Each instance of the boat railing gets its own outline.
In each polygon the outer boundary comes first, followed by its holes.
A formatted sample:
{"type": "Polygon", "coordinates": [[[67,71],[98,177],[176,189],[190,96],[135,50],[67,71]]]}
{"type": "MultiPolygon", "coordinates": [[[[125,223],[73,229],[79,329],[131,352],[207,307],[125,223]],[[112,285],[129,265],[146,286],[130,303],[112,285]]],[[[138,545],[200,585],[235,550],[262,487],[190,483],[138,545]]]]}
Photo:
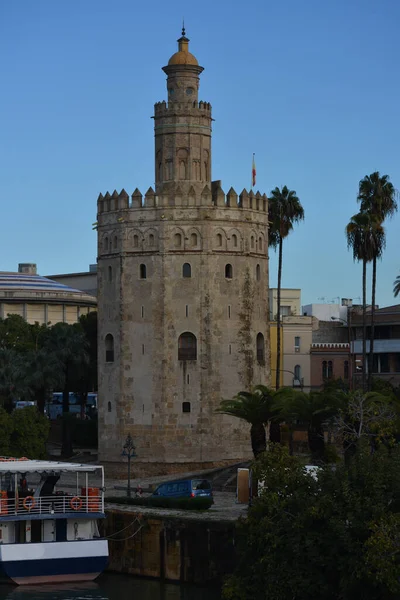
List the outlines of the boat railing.
{"type": "Polygon", "coordinates": [[[36,497],[32,496],[13,498],[6,498],[3,496],[0,500],[0,521],[3,516],[22,515],[29,517],[29,515],[41,515],[72,513],[100,513],[104,512],[104,500],[102,495],[95,496],[69,495],[57,495],[36,497]]]}

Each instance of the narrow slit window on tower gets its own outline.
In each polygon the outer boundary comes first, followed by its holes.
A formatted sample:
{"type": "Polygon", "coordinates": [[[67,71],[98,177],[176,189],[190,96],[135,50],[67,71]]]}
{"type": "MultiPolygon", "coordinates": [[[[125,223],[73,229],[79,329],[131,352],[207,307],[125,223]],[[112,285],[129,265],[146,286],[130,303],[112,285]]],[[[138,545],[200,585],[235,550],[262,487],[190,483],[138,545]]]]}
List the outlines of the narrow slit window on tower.
{"type": "Polygon", "coordinates": [[[232,243],[233,247],[237,247],[238,243],[237,239],[237,235],[235,234],[233,234],[231,238],[232,239],[232,243]]]}
{"type": "Polygon", "coordinates": [[[185,332],[180,335],[178,342],[178,360],[187,361],[193,360],[197,360],[197,341],[196,337],[193,333],[189,332],[185,332]]]}
{"type": "Polygon", "coordinates": [[[228,305],[228,319],[232,318],[231,317],[231,305],[228,305]]]}
{"type": "Polygon", "coordinates": [[[183,266],[182,270],[182,274],[183,278],[191,278],[191,265],[188,263],[184,263],[183,266]]]}
{"type": "Polygon", "coordinates": [[[265,346],[264,337],[262,333],[258,333],[256,340],[257,360],[260,364],[264,364],[265,360],[265,346]]]}
{"type": "Polygon", "coordinates": [[[108,266],[108,281],[111,282],[112,282],[113,277],[112,274],[112,267],[110,266],[108,266]]]}
{"type": "Polygon", "coordinates": [[[222,236],[219,232],[217,235],[217,245],[218,247],[222,247],[222,236]]]}
{"type": "Polygon", "coordinates": [[[225,269],[225,278],[230,279],[232,279],[233,275],[233,269],[231,264],[226,264],[225,269]]]}
{"type": "Polygon", "coordinates": [[[146,265],[144,264],[140,264],[140,279],[146,279],[147,277],[147,272],[146,265]]]}
{"type": "Polygon", "coordinates": [[[191,411],[191,406],[190,402],[183,402],[182,405],[182,412],[185,413],[190,413],[191,411]]]}
{"type": "Polygon", "coordinates": [[[144,306],[141,306],[141,318],[144,318],[144,306]]]}
{"type": "Polygon", "coordinates": [[[186,381],[189,386],[190,383],[190,376],[188,373],[187,376],[186,381]]]}
{"type": "Polygon", "coordinates": [[[105,344],[106,362],[114,362],[114,339],[112,335],[111,334],[107,334],[105,338],[105,344]]]}
{"type": "Polygon", "coordinates": [[[229,352],[230,356],[232,352],[232,347],[230,343],[229,345],[229,352]]]}
{"type": "Polygon", "coordinates": [[[110,401],[108,401],[108,412],[111,412],[112,410],[112,406],[110,401]]]}
{"type": "Polygon", "coordinates": [[[185,316],[188,317],[189,313],[189,308],[187,304],[185,307],[185,316]]]}
{"type": "Polygon", "coordinates": [[[256,269],[256,280],[259,281],[260,281],[261,277],[261,269],[259,264],[257,264],[256,269]]]}
{"type": "Polygon", "coordinates": [[[145,346],[146,345],[142,344],[142,355],[146,354],[145,353],[145,346]]]}

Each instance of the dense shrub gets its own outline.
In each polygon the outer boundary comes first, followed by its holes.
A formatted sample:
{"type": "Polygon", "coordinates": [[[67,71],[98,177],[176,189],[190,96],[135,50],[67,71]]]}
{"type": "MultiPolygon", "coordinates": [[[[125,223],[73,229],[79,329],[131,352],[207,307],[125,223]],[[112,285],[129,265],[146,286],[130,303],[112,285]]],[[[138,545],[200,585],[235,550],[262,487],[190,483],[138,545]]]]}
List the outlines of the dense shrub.
{"type": "Polygon", "coordinates": [[[10,440],[13,427],[12,420],[10,415],[4,408],[0,407],[0,455],[6,456],[10,454],[10,440]]]}
{"type": "Polygon", "coordinates": [[[205,510],[210,508],[213,503],[212,498],[202,497],[194,497],[196,498],[184,497],[171,498],[152,496],[139,498],[135,498],[111,496],[105,498],[106,502],[133,505],[164,508],[184,510],[205,510]]]}
{"type": "Polygon", "coordinates": [[[49,420],[39,412],[35,406],[30,406],[25,408],[14,410],[11,416],[12,431],[10,441],[10,450],[12,455],[18,457],[25,456],[31,459],[42,459],[46,457],[46,443],[48,438],[50,427],[49,420]]]}

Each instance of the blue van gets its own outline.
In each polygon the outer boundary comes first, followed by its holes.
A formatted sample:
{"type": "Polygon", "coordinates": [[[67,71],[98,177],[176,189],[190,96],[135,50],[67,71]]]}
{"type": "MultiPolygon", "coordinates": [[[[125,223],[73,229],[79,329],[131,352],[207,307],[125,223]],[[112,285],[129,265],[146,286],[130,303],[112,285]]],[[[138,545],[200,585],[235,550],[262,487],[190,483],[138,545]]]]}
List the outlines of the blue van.
{"type": "Polygon", "coordinates": [[[190,479],[188,480],[177,480],[160,484],[153,493],[152,496],[171,497],[213,497],[212,490],[212,486],[210,481],[206,479],[190,479]]]}

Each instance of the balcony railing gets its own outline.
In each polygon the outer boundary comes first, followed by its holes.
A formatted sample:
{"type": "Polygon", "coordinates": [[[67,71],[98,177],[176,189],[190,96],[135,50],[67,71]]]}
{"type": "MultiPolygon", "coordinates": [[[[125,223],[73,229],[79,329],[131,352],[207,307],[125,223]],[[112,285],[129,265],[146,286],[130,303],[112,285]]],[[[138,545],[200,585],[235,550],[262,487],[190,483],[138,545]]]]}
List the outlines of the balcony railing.
{"type": "Polygon", "coordinates": [[[55,495],[38,497],[31,496],[15,498],[2,497],[0,500],[0,517],[11,516],[15,515],[19,516],[23,515],[29,518],[29,515],[42,515],[72,513],[79,513],[104,512],[104,502],[102,496],[74,496],[55,495]]]}

